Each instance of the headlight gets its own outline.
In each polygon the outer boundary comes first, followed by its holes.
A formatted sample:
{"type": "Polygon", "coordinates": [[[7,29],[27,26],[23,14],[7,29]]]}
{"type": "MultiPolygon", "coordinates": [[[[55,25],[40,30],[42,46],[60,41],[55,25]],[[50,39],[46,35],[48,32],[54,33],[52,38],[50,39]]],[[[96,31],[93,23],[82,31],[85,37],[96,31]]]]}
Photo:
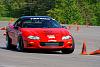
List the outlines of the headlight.
{"type": "Polygon", "coordinates": [[[29,39],[38,40],[41,38],[37,36],[28,36],[29,39]]]}
{"type": "Polygon", "coordinates": [[[62,40],[67,40],[71,38],[71,36],[64,36],[63,35],[62,40]]]}

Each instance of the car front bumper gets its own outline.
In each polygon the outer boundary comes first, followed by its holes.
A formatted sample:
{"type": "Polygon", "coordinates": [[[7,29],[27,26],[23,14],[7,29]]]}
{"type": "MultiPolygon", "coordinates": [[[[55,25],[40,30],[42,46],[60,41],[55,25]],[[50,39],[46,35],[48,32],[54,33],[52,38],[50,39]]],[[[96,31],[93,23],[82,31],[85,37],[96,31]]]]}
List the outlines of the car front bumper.
{"type": "Polygon", "coordinates": [[[59,49],[72,48],[73,44],[73,40],[69,39],[71,40],[65,40],[53,42],[43,42],[36,40],[24,40],[24,48],[38,49],[59,49]]]}

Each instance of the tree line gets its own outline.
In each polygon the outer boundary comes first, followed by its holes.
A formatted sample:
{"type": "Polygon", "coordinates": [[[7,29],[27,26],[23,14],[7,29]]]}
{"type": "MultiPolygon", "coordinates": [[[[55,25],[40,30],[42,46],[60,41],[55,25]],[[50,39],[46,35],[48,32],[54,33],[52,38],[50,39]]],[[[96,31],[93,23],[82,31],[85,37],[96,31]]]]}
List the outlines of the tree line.
{"type": "Polygon", "coordinates": [[[31,15],[36,16],[40,15],[38,16],[42,15],[41,16],[47,15],[52,17],[59,21],[59,22],[69,24],[77,23],[78,24],[84,24],[95,25],[99,25],[100,27],[100,0],[0,0],[0,16],[3,17],[13,17],[17,18],[21,16],[29,16],[31,15]]]}

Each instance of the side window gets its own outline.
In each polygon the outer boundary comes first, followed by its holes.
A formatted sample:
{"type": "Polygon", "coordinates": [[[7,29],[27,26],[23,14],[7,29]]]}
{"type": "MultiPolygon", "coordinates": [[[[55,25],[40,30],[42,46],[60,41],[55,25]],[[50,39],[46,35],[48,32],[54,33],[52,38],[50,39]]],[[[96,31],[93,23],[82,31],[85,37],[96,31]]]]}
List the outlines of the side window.
{"type": "Polygon", "coordinates": [[[17,20],[14,25],[16,27],[21,27],[21,20],[17,20]]]}

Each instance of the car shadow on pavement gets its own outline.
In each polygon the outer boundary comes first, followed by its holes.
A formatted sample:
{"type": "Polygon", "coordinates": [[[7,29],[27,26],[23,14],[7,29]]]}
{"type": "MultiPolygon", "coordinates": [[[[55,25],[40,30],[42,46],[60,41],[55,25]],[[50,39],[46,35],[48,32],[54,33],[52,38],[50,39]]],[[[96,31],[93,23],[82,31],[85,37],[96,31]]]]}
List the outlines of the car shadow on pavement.
{"type": "Polygon", "coordinates": [[[0,47],[0,49],[7,49],[4,47],[0,47]]]}
{"type": "Polygon", "coordinates": [[[51,51],[43,50],[37,49],[39,50],[35,49],[27,49],[23,52],[26,53],[33,53],[46,54],[63,54],[59,51],[51,51]]]}
{"type": "Polygon", "coordinates": [[[11,50],[12,51],[16,51],[17,52],[15,48],[13,49],[8,49],[5,47],[0,47],[0,49],[11,50]]]}
{"type": "MultiPolygon", "coordinates": [[[[62,51],[53,51],[41,50],[30,49],[26,49],[21,53],[33,53],[46,54],[64,54],[60,52],[62,51]]],[[[15,49],[17,48],[15,48],[11,49],[8,51],[20,52],[15,49]]],[[[9,50],[5,48],[7,47],[0,47],[0,49],[2,49],[9,50]]]]}

